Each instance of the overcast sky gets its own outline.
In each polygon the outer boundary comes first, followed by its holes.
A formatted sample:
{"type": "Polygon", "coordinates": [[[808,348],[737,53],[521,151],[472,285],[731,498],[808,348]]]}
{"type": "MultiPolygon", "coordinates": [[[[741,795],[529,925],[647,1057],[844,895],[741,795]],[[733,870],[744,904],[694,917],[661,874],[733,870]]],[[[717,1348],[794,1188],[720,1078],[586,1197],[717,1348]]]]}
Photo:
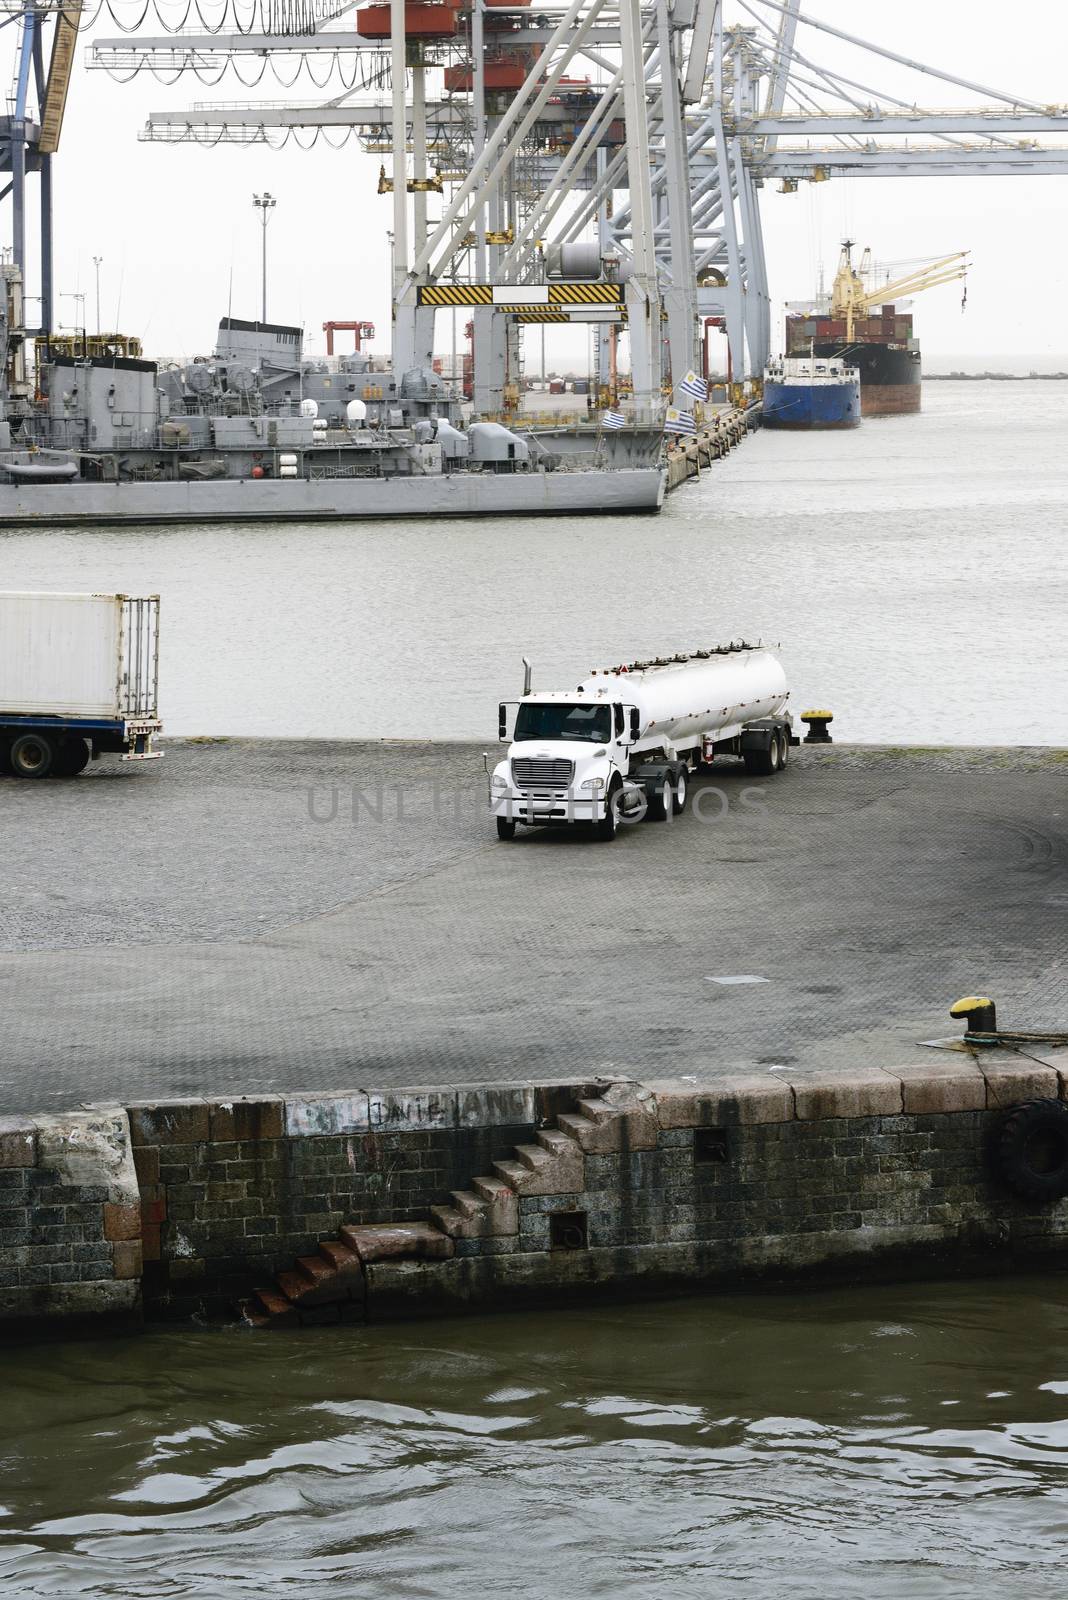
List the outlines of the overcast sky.
{"type": "MultiPolygon", "coordinates": [[[[251,194],[268,187],[279,199],[270,227],[269,316],[306,325],[310,353],[323,352],[322,321],[370,316],[381,330],[376,349],[388,348],[388,253],[391,199],[376,194],[378,161],[350,143],[341,149],[202,148],[140,144],[136,136],[150,110],[177,110],[198,101],[254,99],[230,76],[212,90],[189,76],[168,87],[146,74],[123,86],[78,62],[56,172],[57,290],[86,292],[88,326],[93,327],[94,255],[101,256],[102,323],[141,335],[150,354],[208,351],[231,296],[235,316],[259,314],[259,228],[251,194]]],[[[999,178],[839,179],[783,197],[769,184],[762,195],[773,299],[779,303],[811,293],[821,260],[832,276],[843,232],[888,262],[967,248],[974,255],[964,315],[958,286],[939,288],[916,300],[914,310],[928,368],[960,355],[976,366],[1001,357],[1067,367],[1065,243],[1068,177],[999,178]]],[[[1023,0],[1010,11],[990,0],[900,0],[889,6],[860,8],[851,0],[805,0],[804,9],[820,19],[978,82],[1047,103],[1068,103],[1068,9],[1063,0],[1023,0]]],[[[858,53],[804,27],[797,40],[803,52],[921,106],[977,104],[982,97],[858,53]]],[[[314,105],[335,97],[341,86],[282,88],[267,74],[258,96],[314,105]]],[[[73,324],[79,316],[75,299],[59,300],[59,321],[73,324]]],[[[438,349],[449,348],[449,320],[439,318],[438,349]]],[[[111,21],[99,22],[96,35],[115,35],[111,21]]],[[[333,26],[351,28],[351,13],[333,26]]]]}

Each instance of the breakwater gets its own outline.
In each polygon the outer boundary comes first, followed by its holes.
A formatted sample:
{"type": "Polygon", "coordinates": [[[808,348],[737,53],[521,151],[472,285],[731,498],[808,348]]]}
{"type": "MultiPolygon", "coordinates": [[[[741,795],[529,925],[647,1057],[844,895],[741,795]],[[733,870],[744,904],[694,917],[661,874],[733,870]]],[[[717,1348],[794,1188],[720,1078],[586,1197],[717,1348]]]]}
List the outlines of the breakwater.
{"type": "Polygon", "coordinates": [[[702,1085],[688,1079],[514,1085],[251,1099],[178,1101],[5,1122],[0,1143],[4,1208],[0,1316],[8,1330],[52,1324],[229,1314],[240,1303],[253,1326],[372,1320],[563,1302],[599,1294],[664,1294],[716,1285],[1006,1270],[1068,1254],[1068,1200],[1026,1198],[1006,1180],[995,1146],[1013,1106],[1068,1098],[1067,1068],[996,1051],[938,1057],[932,1064],[856,1073],[746,1076],[702,1085]]]}

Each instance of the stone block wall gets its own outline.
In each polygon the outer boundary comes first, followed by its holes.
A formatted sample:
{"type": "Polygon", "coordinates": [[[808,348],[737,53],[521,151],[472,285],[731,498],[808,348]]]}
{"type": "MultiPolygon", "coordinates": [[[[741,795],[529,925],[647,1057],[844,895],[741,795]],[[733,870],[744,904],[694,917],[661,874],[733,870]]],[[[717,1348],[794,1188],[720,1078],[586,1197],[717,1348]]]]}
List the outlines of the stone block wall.
{"type": "Polygon", "coordinates": [[[84,1320],[136,1321],[140,1319],[142,1258],[139,1196],[124,1112],[90,1112],[0,1121],[0,1324],[17,1327],[84,1320]]]}
{"type": "Polygon", "coordinates": [[[560,1122],[584,1148],[579,1179],[571,1167],[561,1192],[520,1193],[513,1237],[457,1238],[451,1261],[378,1261],[367,1267],[367,1315],[373,1319],[501,1304],[545,1303],[604,1292],[672,1292],[703,1284],[742,1284],[763,1278],[783,1282],[1009,1270],[1016,1265],[1068,1260],[1068,1198],[1045,1204],[1014,1195],[996,1174],[991,1148],[1008,1108],[1025,1100],[1068,1098],[1068,1076],[1042,1064],[960,1058],[923,1070],[812,1077],[785,1084],[778,1077],[729,1081],[703,1093],[685,1082],[617,1085],[599,1102],[586,1103],[588,1120],[565,1116],[560,1122]]]}
{"type": "Polygon", "coordinates": [[[1019,1198],[1001,1180],[991,1153],[1009,1107],[1031,1099],[1068,1101],[1068,1069],[998,1053],[939,1057],[922,1066],[835,1076],[765,1074],[699,1087],[691,1080],[537,1085],[136,1105],[0,1124],[0,1325],[96,1316],[152,1317],[227,1312],[255,1288],[272,1291],[258,1323],[335,1319],[334,1299],[358,1318],[380,1319],[500,1305],[548,1304],[605,1293],[666,1293],[700,1285],[1008,1269],[1019,1263],[1068,1262],[1068,1198],[1044,1204],[1019,1198]],[[348,1223],[350,1244],[309,1260],[348,1223]]]}
{"type": "Polygon", "coordinates": [[[541,1091],[527,1085],[476,1090],[417,1090],[409,1093],[220,1101],[194,1100],[128,1107],[131,1143],[142,1203],[145,1301],[148,1314],[177,1316],[225,1307],[338,1232],[341,1223],[424,1220],[429,1209],[532,1133],[536,1121],[554,1106],[556,1092],[569,1099],[581,1086],[541,1091]]]}

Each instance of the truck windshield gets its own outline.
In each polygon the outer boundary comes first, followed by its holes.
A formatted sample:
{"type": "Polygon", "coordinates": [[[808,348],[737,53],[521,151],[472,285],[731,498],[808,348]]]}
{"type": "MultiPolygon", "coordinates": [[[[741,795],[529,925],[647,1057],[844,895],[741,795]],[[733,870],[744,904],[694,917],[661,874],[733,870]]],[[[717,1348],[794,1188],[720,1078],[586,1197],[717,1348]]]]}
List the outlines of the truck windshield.
{"type": "Polygon", "coordinates": [[[604,704],[570,704],[554,702],[550,703],[520,704],[514,734],[515,741],[549,740],[570,740],[596,742],[607,742],[611,736],[611,708],[604,704]]]}

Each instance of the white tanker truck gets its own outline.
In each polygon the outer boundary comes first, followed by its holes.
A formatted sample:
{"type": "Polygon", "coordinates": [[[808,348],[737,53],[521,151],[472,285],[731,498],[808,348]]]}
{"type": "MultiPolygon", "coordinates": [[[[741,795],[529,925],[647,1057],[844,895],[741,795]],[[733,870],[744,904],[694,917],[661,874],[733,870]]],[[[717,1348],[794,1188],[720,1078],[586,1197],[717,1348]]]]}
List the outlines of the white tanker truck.
{"type": "Polygon", "coordinates": [[[740,757],[749,772],[771,777],[783,769],[793,737],[785,673],[777,657],[766,648],[739,643],[592,672],[576,689],[532,693],[530,663],[526,660],[523,698],[499,706],[499,738],[508,739],[508,706],[518,704],[508,757],[496,765],[490,777],[490,806],[501,840],[513,839],[517,826],[593,823],[600,839],[613,840],[621,821],[681,814],[687,806],[690,770],[720,756],[740,757]]]}

